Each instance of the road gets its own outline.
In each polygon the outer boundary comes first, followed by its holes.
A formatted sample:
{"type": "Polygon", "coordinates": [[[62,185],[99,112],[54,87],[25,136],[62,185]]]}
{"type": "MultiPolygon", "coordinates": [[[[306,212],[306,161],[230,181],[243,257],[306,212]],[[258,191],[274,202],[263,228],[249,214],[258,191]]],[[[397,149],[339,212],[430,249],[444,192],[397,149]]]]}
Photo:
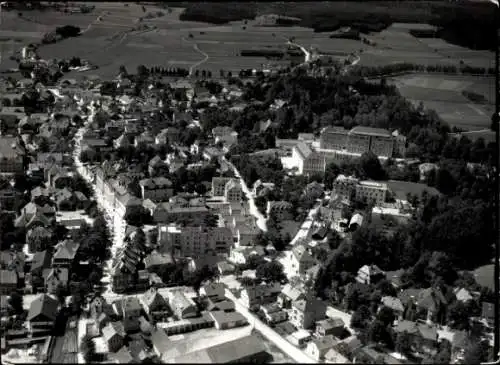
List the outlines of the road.
{"type": "Polygon", "coordinates": [[[72,318],[68,319],[65,332],[63,336],[56,336],[54,340],[55,342],[52,351],[49,363],[56,363],[75,364],[77,359],[78,345],[78,327],[71,328],[70,323],[76,322],[76,318],[72,318]]]}
{"type": "Polygon", "coordinates": [[[281,350],[298,363],[306,363],[313,364],[318,362],[308,356],[301,350],[294,346],[268,326],[261,321],[245,307],[238,300],[227,288],[225,294],[227,298],[233,301],[235,305],[235,309],[245,317],[253,328],[261,333],[281,350]]]}
{"type": "Polygon", "coordinates": [[[262,231],[267,232],[267,228],[266,219],[263,215],[258,209],[255,204],[255,202],[252,194],[248,188],[244,180],[241,176],[239,172],[233,164],[224,157],[223,156],[223,161],[229,166],[233,169],[235,176],[239,179],[244,193],[248,200],[249,204],[250,213],[257,219],[257,225],[262,231]]]}
{"type": "Polygon", "coordinates": [[[106,201],[102,195],[98,193],[96,187],[86,174],[81,161],[80,162],[81,144],[82,138],[88,127],[92,123],[95,113],[93,109],[84,126],[78,130],[74,137],[75,145],[73,156],[76,170],[91,187],[94,193],[94,198],[97,203],[99,209],[104,212],[112,238],[111,257],[107,262],[103,270],[104,271],[104,275],[101,281],[106,282],[106,288],[105,293],[109,293],[112,292],[111,287],[111,276],[110,276],[113,260],[117,250],[123,243],[125,231],[126,223],[123,218],[116,215],[112,206],[106,201]]]}
{"type": "Polygon", "coordinates": [[[308,233],[311,228],[314,221],[314,217],[322,203],[318,203],[314,208],[310,210],[305,220],[297,233],[290,243],[291,246],[293,246],[302,239],[306,237],[307,237],[308,233]]]}

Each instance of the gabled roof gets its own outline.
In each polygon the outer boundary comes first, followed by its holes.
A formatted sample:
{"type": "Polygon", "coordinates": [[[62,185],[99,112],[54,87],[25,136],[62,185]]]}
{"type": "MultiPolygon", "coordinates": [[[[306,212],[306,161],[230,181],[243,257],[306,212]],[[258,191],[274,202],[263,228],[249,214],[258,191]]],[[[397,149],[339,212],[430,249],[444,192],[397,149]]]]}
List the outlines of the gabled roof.
{"type": "Polygon", "coordinates": [[[31,303],[27,318],[30,321],[36,318],[37,316],[42,315],[51,321],[55,321],[58,311],[58,302],[54,299],[45,294],[42,294],[34,300],[31,303]]]}
{"type": "Polygon", "coordinates": [[[59,243],[55,246],[56,251],[53,257],[53,259],[58,260],[73,260],[75,257],[77,253],[80,244],[75,242],[71,240],[66,240],[59,243]]]}
{"type": "Polygon", "coordinates": [[[102,330],[103,338],[107,341],[108,341],[117,335],[123,337],[125,336],[125,334],[122,323],[120,322],[109,322],[102,330]]]}
{"type": "Polygon", "coordinates": [[[39,251],[35,253],[32,262],[31,267],[31,271],[33,271],[39,269],[44,269],[49,267],[51,263],[52,257],[51,253],[49,251],[45,250],[43,251],[39,251]]]}
{"type": "Polygon", "coordinates": [[[293,287],[292,286],[292,285],[288,283],[283,287],[282,292],[282,294],[289,298],[293,301],[295,301],[301,298],[301,297],[305,297],[305,293],[298,289],[293,287]]]}
{"type": "Polygon", "coordinates": [[[0,270],[0,284],[1,286],[6,285],[17,285],[18,280],[16,272],[8,270],[0,270]]]}
{"type": "Polygon", "coordinates": [[[144,293],[143,298],[144,303],[149,307],[154,304],[154,305],[158,306],[159,305],[167,305],[167,302],[163,296],[154,288],[150,288],[147,292],[144,293]]]}
{"type": "Polygon", "coordinates": [[[395,297],[389,296],[386,296],[382,297],[381,301],[383,305],[390,308],[394,310],[403,312],[404,311],[404,307],[400,299],[395,297]]]}
{"type": "Polygon", "coordinates": [[[167,351],[172,345],[172,342],[168,337],[166,333],[163,329],[157,329],[156,331],[151,334],[151,341],[159,353],[163,353],[167,351]]]}
{"type": "Polygon", "coordinates": [[[311,342],[317,347],[319,351],[323,351],[334,347],[338,342],[334,337],[333,335],[328,335],[316,339],[311,342]]]}
{"type": "Polygon", "coordinates": [[[211,283],[204,285],[201,289],[204,294],[209,297],[216,296],[220,298],[224,298],[225,294],[225,288],[223,284],[221,283],[211,283]]]}

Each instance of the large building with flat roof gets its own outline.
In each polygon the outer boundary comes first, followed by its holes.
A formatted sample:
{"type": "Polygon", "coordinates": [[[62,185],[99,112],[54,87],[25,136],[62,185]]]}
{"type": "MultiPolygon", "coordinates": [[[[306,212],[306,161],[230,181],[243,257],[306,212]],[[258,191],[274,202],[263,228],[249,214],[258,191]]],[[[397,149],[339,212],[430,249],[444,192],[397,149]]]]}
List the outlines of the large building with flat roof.
{"type": "Polygon", "coordinates": [[[399,155],[404,155],[405,150],[406,138],[398,133],[392,133],[385,129],[361,126],[357,126],[349,130],[339,127],[328,127],[322,130],[320,138],[320,148],[326,150],[335,150],[358,154],[362,154],[371,151],[377,156],[388,157],[396,157],[399,155]]]}

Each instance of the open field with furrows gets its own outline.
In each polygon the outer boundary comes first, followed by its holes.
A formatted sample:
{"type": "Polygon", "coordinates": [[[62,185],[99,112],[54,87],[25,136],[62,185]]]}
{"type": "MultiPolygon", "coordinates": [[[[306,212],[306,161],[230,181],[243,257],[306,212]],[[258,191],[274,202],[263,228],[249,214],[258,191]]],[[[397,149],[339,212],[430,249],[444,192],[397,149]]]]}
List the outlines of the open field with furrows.
{"type": "Polygon", "coordinates": [[[440,75],[420,75],[412,74],[388,79],[388,81],[396,85],[403,96],[409,99],[417,105],[421,100],[425,107],[436,111],[442,119],[449,123],[450,125],[469,130],[480,130],[485,128],[489,128],[494,107],[495,94],[493,77],[456,76],[440,75]],[[464,90],[482,95],[489,101],[485,104],[478,104],[472,102],[461,94],[464,90]]]}
{"type": "Polygon", "coordinates": [[[376,66],[401,62],[408,62],[427,65],[431,64],[452,65],[459,66],[461,61],[470,66],[481,67],[494,67],[494,55],[492,52],[471,50],[458,46],[450,44],[441,39],[433,38],[417,38],[408,33],[410,29],[425,29],[433,27],[418,24],[395,23],[385,30],[381,32],[369,35],[365,37],[377,44],[373,47],[362,45],[363,51],[359,65],[376,66]]]}

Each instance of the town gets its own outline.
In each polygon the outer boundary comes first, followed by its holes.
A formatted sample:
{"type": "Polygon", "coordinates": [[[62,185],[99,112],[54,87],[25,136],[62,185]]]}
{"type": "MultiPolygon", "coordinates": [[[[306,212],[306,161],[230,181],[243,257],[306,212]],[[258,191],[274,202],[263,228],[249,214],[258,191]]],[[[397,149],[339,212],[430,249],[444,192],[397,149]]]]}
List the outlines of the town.
{"type": "Polygon", "coordinates": [[[384,82],[348,76],[353,60],[342,63],[317,56],[294,68],[211,78],[206,74],[193,77],[179,68],[168,75],[159,68],[118,69],[113,80],[87,74],[79,80],[65,77],[70,65],[85,65],[84,60],[68,60],[49,65],[37,55],[36,47],[24,46],[21,57],[33,67],[24,79],[0,76],[0,286],[2,363],[163,363],[290,362],[309,363],[460,364],[485,362],[493,355],[495,278],[479,272],[491,263],[494,232],[492,227],[493,162],[498,154],[496,142],[465,131],[453,130],[422,106],[412,106],[384,82]]]}

